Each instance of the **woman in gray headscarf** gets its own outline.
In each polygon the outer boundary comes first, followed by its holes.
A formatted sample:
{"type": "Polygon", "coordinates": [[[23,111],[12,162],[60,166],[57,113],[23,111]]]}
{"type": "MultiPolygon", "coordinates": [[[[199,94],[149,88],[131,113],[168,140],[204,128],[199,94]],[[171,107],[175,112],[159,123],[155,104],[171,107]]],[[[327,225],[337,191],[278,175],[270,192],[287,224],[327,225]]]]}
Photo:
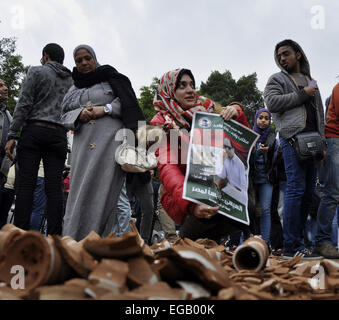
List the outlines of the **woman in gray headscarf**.
{"type": "Polygon", "coordinates": [[[73,70],[72,75],[74,83],[64,98],[62,106],[63,110],[63,121],[66,128],[74,131],[71,159],[70,191],[68,197],[64,219],[63,236],[68,235],[79,241],[88,235],[92,230],[103,236],[107,235],[112,229],[113,214],[124,180],[124,174],[119,164],[115,163],[115,152],[121,141],[115,141],[116,132],[124,127],[135,131],[137,127],[137,122],[145,119],[137,101],[134,91],[128,78],[109,65],[100,66],[92,48],[86,45],[77,46],[73,53],[76,66],[73,70]]]}

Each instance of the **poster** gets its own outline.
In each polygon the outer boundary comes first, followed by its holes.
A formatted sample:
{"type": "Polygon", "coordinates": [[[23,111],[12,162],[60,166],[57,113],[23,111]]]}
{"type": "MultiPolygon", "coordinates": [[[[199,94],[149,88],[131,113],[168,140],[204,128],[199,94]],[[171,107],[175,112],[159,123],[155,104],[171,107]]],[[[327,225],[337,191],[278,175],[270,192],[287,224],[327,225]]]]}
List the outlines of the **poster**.
{"type": "Polygon", "coordinates": [[[190,143],[188,154],[186,175],[184,185],[183,198],[199,204],[205,204],[209,206],[220,206],[218,213],[245,224],[249,226],[249,217],[247,205],[248,199],[248,194],[249,158],[253,147],[259,137],[258,134],[234,120],[225,121],[217,114],[197,112],[193,118],[190,143]]]}

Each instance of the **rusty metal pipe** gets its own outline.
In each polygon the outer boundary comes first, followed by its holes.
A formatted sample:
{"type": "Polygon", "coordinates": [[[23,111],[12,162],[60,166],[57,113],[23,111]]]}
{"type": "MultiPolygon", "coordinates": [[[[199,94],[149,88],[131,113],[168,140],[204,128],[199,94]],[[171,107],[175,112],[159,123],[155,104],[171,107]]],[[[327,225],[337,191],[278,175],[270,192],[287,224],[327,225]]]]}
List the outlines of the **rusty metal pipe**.
{"type": "Polygon", "coordinates": [[[250,238],[243,242],[243,244],[238,247],[235,251],[233,255],[232,260],[233,264],[237,271],[246,270],[257,272],[261,271],[266,265],[267,260],[269,255],[268,247],[266,243],[260,236],[255,236],[250,238]]]}

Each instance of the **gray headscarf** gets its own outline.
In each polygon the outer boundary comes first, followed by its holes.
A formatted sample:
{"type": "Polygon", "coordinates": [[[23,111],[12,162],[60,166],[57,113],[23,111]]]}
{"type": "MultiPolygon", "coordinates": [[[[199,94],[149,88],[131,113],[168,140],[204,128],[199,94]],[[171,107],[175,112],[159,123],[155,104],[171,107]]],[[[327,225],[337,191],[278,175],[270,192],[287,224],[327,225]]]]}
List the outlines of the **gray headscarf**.
{"type": "Polygon", "coordinates": [[[74,49],[73,54],[74,60],[76,55],[76,54],[78,50],[83,49],[84,49],[89,52],[89,54],[93,57],[95,64],[95,66],[96,68],[100,66],[100,65],[97,60],[96,55],[94,51],[90,46],[83,44],[82,44],[78,46],[74,49]]]}

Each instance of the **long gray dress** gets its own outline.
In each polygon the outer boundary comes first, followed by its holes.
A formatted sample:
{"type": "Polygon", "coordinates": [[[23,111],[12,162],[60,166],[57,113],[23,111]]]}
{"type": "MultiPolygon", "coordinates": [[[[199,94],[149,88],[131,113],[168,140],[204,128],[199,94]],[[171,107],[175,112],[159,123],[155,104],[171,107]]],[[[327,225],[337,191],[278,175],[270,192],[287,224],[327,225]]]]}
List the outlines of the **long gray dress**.
{"type": "Polygon", "coordinates": [[[63,122],[67,129],[74,130],[71,161],[70,189],[64,219],[63,236],[69,235],[79,242],[93,230],[101,236],[105,236],[112,230],[113,216],[114,212],[124,179],[124,173],[115,160],[115,153],[117,148],[122,142],[114,140],[118,130],[124,127],[120,117],[121,113],[121,107],[119,98],[115,98],[114,94],[108,83],[104,82],[88,88],[79,89],[73,86],[66,95],[63,102],[63,122]],[[80,113],[86,105],[89,100],[95,106],[102,106],[110,102],[113,107],[113,115],[106,115],[96,120],[92,120],[86,123],[82,123],[77,120],[80,113]]]}

